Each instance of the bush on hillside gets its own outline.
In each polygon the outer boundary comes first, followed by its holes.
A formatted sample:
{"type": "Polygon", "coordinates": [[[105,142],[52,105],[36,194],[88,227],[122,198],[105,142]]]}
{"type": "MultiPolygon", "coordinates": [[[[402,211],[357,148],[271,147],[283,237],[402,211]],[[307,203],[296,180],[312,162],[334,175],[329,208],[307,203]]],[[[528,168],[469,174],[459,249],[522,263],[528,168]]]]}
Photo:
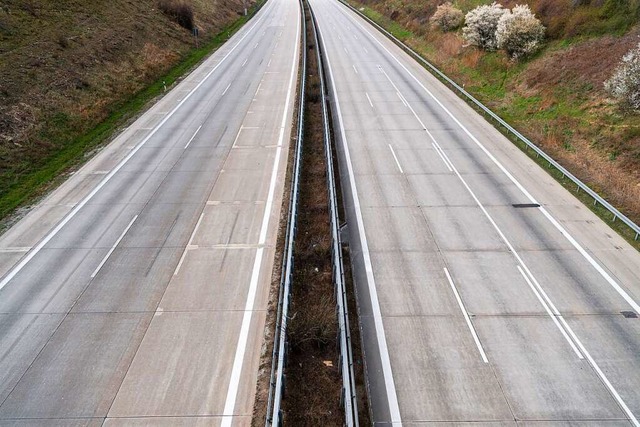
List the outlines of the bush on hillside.
{"type": "Polygon", "coordinates": [[[640,42],[636,47],[629,51],[622,59],[611,78],[605,82],[605,88],[613,97],[617,99],[620,105],[625,109],[640,111],[640,42]]]}
{"type": "Polygon", "coordinates": [[[462,24],[465,16],[461,10],[456,8],[449,2],[447,2],[438,6],[436,11],[430,19],[430,21],[433,25],[438,27],[444,32],[453,30],[459,28],[462,24]]]}
{"type": "Polygon", "coordinates": [[[182,27],[191,31],[194,27],[194,13],[191,5],[179,0],[159,0],[158,5],[159,9],[166,15],[170,17],[171,19],[182,27]]]}
{"type": "Polygon", "coordinates": [[[545,28],[531,11],[528,5],[516,5],[512,11],[507,11],[501,16],[496,29],[496,39],[498,48],[506,50],[510,57],[514,59],[519,59],[534,53],[539,49],[545,34],[545,28]]]}
{"type": "Polygon", "coordinates": [[[485,5],[479,6],[468,12],[465,17],[465,25],[463,28],[463,37],[469,44],[477,46],[483,49],[491,51],[497,49],[496,31],[499,20],[506,11],[501,5],[494,2],[492,5],[485,5]]]}

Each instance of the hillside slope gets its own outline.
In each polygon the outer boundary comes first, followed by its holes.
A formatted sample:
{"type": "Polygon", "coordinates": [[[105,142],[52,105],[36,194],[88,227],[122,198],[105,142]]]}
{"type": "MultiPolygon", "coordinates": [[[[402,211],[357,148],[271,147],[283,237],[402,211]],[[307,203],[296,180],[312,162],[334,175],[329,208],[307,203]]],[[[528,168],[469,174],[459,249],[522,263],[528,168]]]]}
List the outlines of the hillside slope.
{"type": "MultiPolygon", "coordinates": [[[[1,0],[0,5],[0,199],[21,186],[35,187],[34,182],[24,183],[68,146],[94,128],[137,93],[165,74],[193,50],[194,40],[191,31],[178,25],[172,17],[159,10],[160,0],[1,0]]],[[[242,9],[242,0],[189,0],[202,41],[210,40],[225,27],[237,20],[242,9]]],[[[96,142],[88,139],[74,149],[76,158],[96,142]]],[[[11,203],[27,198],[31,187],[12,198],[11,203]]],[[[4,201],[0,205],[0,218],[8,212],[4,201]]],[[[61,169],[73,161],[69,155],[64,160],[61,169]]]]}
{"type": "MultiPolygon", "coordinates": [[[[429,20],[438,5],[444,0],[364,0],[353,4],[378,21],[436,65],[564,165],[636,221],[640,221],[640,114],[625,114],[617,107],[604,90],[604,81],[609,78],[623,55],[640,42],[640,0],[506,0],[498,2],[507,7],[527,3],[548,29],[544,49],[532,58],[519,62],[511,61],[504,52],[485,52],[464,44],[460,30],[446,34],[429,26],[429,20]]],[[[490,4],[490,0],[456,0],[453,4],[466,12],[480,4],[490,4]]]]}

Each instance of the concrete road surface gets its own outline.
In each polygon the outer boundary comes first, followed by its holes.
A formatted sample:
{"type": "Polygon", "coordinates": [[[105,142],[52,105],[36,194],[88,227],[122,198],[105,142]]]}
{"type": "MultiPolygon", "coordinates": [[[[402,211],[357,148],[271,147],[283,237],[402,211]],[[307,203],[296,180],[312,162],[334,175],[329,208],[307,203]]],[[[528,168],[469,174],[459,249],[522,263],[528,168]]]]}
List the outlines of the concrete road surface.
{"type": "Polygon", "coordinates": [[[250,425],[280,211],[296,88],[301,14],[297,1],[272,0],[219,50],[87,164],[0,238],[0,425],[32,426],[137,425],[250,425]]]}
{"type": "Polygon", "coordinates": [[[333,86],[332,97],[349,226],[363,333],[367,377],[375,425],[501,425],[542,426],[579,425],[608,426],[638,425],[640,414],[640,318],[640,255],[474,111],[380,33],[335,0],[309,0],[316,13],[333,86]]]}

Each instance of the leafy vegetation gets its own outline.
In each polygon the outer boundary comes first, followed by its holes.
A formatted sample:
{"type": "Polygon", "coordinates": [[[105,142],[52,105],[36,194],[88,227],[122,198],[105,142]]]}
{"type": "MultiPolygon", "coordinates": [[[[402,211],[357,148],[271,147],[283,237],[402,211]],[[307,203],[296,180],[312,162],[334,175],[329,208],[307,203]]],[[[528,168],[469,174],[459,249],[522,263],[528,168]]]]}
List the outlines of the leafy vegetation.
{"type": "Polygon", "coordinates": [[[517,5],[511,10],[502,15],[498,23],[496,30],[496,38],[499,49],[504,49],[511,58],[517,59],[529,56],[539,50],[543,41],[545,33],[545,28],[540,22],[532,13],[528,5],[517,5]]]}
{"type": "MultiPolygon", "coordinates": [[[[433,31],[427,23],[439,4],[434,0],[366,0],[366,5],[355,3],[361,10],[385,28],[400,25],[409,31],[403,41],[430,61],[546,151],[578,177],[600,193],[634,221],[640,222],[640,114],[629,114],[619,108],[605,88],[605,81],[611,78],[622,57],[638,45],[640,0],[588,0],[574,6],[572,0],[500,0],[504,7],[512,8],[518,3],[526,3],[547,28],[547,36],[541,51],[519,61],[512,61],[505,51],[488,52],[465,44],[461,31],[451,32],[433,31]]],[[[489,5],[492,0],[457,0],[452,4],[466,13],[479,5],[489,5]]]]}
{"type": "Polygon", "coordinates": [[[497,3],[489,5],[482,5],[475,8],[468,12],[465,17],[465,25],[462,31],[464,39],[470,44],[488,51],[492,51],[498,49],[497,32],[497,28],[502,16],[508,12],[503,6],[497,3]]]}

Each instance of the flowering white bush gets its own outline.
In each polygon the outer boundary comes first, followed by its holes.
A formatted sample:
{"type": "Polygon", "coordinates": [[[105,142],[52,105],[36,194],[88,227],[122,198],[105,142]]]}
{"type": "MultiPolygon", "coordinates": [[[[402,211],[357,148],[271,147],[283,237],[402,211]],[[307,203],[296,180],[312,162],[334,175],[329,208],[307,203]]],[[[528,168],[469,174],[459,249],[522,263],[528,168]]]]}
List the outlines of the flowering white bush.
{"type": "Polygon", "coordinates": [[[640,44],[631,50],[624,56],[611,78],[605,82],[605,89],[620,102],[623,107],[638,111],[640,111],[640,44]]]}
{"type": "Polygon", "coordinates": [[[449,2],[447,2],[438,6],[436,11],[429,21],[434,25],[438,27],[443,31],[451,31],[461,26],[465,17],[461,10],[456,8],[449,2]]]}
{"type": "Polygon", "coordinates": [[[544,38],[545,28],[531,11],[528,5],[516,5],[512,11],[506,11],[500,18],[496,30],[496,39],[498,48],[505,49],[512,58],[517,59],[524,57],[533,53],[539,49],[544,38]]]}
{"type": "Polygon", "coordinates": [[[492,5],[485,5],[479,6],[468,12],[465,17],[465,25],[463,29],[463,36],[468,43],[477,46],[486,50],[496,50],[498,46],[496,38],[496,31],[499,20],[507,11],[501,5],[494,2],[492,5]]]}

